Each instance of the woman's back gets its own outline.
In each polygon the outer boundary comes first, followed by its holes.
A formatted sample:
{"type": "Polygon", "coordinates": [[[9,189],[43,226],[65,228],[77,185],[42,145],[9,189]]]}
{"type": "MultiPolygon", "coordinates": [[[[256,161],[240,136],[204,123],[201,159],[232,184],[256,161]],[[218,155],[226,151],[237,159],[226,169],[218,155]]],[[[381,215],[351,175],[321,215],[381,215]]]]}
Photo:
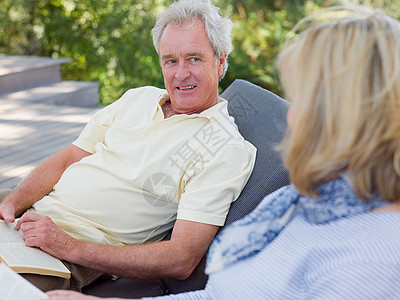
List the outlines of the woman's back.
{"type": "Polygon", "coordinates": [[[369,212],[323,224],[311,224],[299,215],[294,218],[272,243],[257,255],[235,264],[231,267],[211,275],[206,289],[208,295],[212,295],[212,299],[395,299],[383,295],[381,291],[388,291],[391,295],[395,294],[400,295],[400,233],[400,213],[390,212],[381,212],[377,213],[369,212]]]}

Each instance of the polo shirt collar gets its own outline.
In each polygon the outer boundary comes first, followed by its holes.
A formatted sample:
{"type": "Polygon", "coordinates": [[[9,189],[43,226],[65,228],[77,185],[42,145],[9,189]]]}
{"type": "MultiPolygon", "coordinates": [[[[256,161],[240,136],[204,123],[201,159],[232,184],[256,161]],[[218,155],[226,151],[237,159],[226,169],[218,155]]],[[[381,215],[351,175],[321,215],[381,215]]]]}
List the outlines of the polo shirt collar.
{"type": "MultiPolygon", "coordinates": [[[[221,115],[221,116],[225,117],[227,112],[227,107],[228,101],[220,97],[218,97],[218,103],[200,113],[196,113],[188,115],[189,114],[177,114],[173,116],[172,117],[185,115],[184,116],[196,118],[194,117],[203,117],[209,119],[213,118],[214,119],[215,119],[217,115],[221,115]],[[217,114],[218,110],[221,113],[217,114]]],[[[159,96],[159,98],[158,102],[160,109],[164,103],[170,100],[170,98],[168,94],[164,94],[159,96]]]]}

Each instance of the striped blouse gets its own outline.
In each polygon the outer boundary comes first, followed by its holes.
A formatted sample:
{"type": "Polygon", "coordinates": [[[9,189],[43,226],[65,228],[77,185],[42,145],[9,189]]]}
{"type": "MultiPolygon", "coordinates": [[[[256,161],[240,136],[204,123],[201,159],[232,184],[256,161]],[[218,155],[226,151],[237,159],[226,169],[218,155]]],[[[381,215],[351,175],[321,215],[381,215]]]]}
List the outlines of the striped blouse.
{"type": "Polygon", "coordinates": [[[255,256],[239,262],[224,270],[211,274],[204,290],[163,297],[149,298],[145,299],[181,299],[185,300],[194,299],[216,299],[220,300],[247,299],[349,299],[400,299],[400,213],[390,212],[369,212],[321,225],[311,224],[299,215],[294,218],[278,236],[274,241],[255,256]]]}

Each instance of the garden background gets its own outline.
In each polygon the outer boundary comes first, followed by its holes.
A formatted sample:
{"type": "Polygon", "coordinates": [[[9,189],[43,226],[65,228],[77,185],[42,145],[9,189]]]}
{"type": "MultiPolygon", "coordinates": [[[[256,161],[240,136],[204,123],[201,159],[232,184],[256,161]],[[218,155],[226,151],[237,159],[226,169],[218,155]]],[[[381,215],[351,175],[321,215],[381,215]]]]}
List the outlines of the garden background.
{"type": "MultiPolygon", "coordinates": [[[[164,86],[158,57],[152,44],[151,31],[157,16],[173,1],[157,0],[0,0],[0,53],[15,55],[34,55],[54,57],[69,57],[74,61],[62,67],[63,79],[74,80],[96,81],[100,83],[100,103],[106,105],[118,99],[127,89],[145,85],[164,86]]],[[[234,26],[232,34],[234,49],[229,58],[230,67],[226,76],[220,83],[221,92],[234,80],[238,78],[245,79],[283,96],[275,66],[275,59],[290,30],[299,19],[322,8],[343,3],[363,4],[381,8],[392,17],[400,19],[400,0],[341,1],[325,0],[314,1],[294,0],[247,0],[243,1],[215,0],[214,3],[221,8],[222,15],[231,16],[234,26]]]]}

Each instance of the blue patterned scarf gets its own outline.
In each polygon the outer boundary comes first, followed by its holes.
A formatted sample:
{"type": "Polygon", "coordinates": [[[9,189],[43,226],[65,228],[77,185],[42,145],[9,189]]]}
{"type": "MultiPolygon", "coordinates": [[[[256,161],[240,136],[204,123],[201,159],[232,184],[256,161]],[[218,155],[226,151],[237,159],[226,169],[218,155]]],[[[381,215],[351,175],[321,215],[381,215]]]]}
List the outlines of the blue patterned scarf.
{"type": "Polygon", "coordinates": [[[387,201],[383,201],[376,197],[370,201],[363,201],[359,199],[354,192],[350,181],[343,173],[338,179],[330,181],[320,186],[316,191],[320,198],[314,198],[300,195],[293,185],[285,186],[265,197],[255,210],[242,219],[233,223],[222,231],[215,239],[210,248],[207,262],[206,273],[210,274],[218,271],[258,253],[272,241],[292,219],[295,215],[299,214],[309,222],[315,224],[321,224],[362,213],[366,212],[388,203],[387,201]]]}

